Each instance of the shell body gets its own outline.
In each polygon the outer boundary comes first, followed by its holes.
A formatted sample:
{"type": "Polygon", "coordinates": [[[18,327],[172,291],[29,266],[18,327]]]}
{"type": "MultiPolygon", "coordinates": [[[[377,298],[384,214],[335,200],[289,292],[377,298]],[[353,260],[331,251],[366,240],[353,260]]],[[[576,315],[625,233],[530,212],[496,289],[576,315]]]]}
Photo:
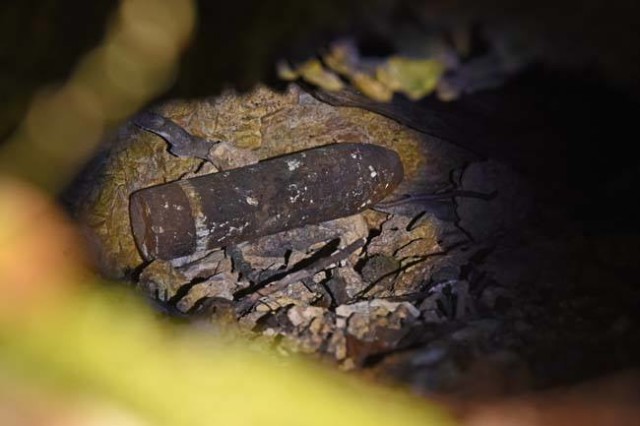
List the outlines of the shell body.
{"type": "Polygon", "coordinates": [[[218,247],[250,240],[266,235],[355,214],[378,202],[391,193],[403,178],[402,162],[396,152],[377,145],[348,143],[320,147],[266,160],[250,166],[155,186],[137,191],[130,196],[130,218],[137,247],[146,259],[171,259],[218,247]]]}

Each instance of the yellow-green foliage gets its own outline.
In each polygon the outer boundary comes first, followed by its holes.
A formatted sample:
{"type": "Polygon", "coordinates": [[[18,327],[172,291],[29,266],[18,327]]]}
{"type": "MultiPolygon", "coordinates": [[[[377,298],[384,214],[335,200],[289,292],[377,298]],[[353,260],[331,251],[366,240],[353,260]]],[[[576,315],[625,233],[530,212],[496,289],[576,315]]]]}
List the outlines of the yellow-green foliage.
{"type": "Polygon", "coordinates": [[[433,92],[445,69],[442,63],[433,59],[412,59],[400,57],[392,57],[387,60],[383,66],[378,67],[377,72],[377,79],[394,91],[403,93],[413,100],[417,100],[433,92]]]}
{"type": "Polygon", "coordinates": [[[410,58],[399,56],[391,56],[373,68],[359,63],[360,59],[357,54],[341,45],[336,45],[323,57],[324,65],[317,59],[310,59],[294,68],[284,62],[280,62],[277,67],[278,74],[281,79],[288,81],[293,81],[299,78],[328,91],[337,91],[343,89],[344,85],[338,77],[339,74],[352,83],[361,93],[375,101],[384,102],[390,102],[394,93],[401,93],[413,100],[418,100],[432,93],[445,72],[445,65],[439,60],[432,58],[410,58]]]}
{"type": "Polygon", "coordinates": [[[22,380],[48,385],[72,395],[94,396],[118,404],[153,424],[164,425],[369,425],[446,425],[451,424],[444,414],[423,400],[415,399],[399,391],[362,383],[333,371],[293,359],[282,362],[267,353],[220,345],[202,333],[171,327],[156,320],[141,303],[121,291],[92,291],[81,291],[66,301],[16,325],[2,325],[0,329],[0,370],[14,372],[22,380]]]}

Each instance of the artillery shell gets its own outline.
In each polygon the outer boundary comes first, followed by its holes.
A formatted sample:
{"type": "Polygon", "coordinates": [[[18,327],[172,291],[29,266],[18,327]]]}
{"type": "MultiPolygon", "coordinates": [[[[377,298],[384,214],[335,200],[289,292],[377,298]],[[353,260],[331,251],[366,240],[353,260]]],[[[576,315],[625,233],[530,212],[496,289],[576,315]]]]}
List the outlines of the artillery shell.
{"type": "Polygon", "coordinates": [[[249,166],[142,189],[132,194],[130,200],[130,216],[135,242],[146,259],[160,258],[165,260],[189,255],[199,251],[241,242],[309,224],[313,224],[358,213],[388,196],[403,178],[403,168],[399,157],[394,151],[372,144],[335,144],[270,159],[249,166]]]}

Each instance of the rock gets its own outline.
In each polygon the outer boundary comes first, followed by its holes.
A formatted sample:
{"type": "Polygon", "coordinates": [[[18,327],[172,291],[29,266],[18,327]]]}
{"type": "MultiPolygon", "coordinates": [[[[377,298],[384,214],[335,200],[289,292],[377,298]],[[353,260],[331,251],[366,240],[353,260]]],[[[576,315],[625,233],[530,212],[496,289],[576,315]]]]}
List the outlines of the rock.
{"type": "Polygon", "coordinates": [[[331,294],[335,305],[341,305],[351,300],[361,293],[367,288],[367,284],[358,273],[348,264],[343,267],[337,269],[331,279],[327,283],[328,290],[331,294]]]}
{"type": "Polygon", "coordinates": [[[183,274],[166,261],[157,260],[150,263],[141,273],[139,277],[138,285],[145,293],[162,301],[166,302],[173,298],[181,287],[189,283],[189,279],[183,274]]]}
{"type": "Polygon", "coordinates": [[[395,256],[375,255],[368,258],[362,268],[362,278],[370,288],[366,294],[377,296],[391,289],[400,269],[400,262],[395,256]]]}
{"type": "Polygon", "coordinates": [[[182,265],[175,265],[189,280],[193,280],[197,278],[205,278],[210,277],[216,274],[231,272],[232,268],[231,260],[226,256],[224,250],[214,250],[203,256],[196,259],[192,259],[189,263],[182,265]]]}
{"type": "Polygon", "coordinates": [[[243,288],[239,285],[236,274],[226,273],[221,273],[210,278],[205,281],[196,284],[191,287],[185,296],[178,301],[176,305],[179,310],[183,312],[189,312],[200,300],[207,298],[220,298],[229,300],[233,300],[233,293],[243,288]]]}

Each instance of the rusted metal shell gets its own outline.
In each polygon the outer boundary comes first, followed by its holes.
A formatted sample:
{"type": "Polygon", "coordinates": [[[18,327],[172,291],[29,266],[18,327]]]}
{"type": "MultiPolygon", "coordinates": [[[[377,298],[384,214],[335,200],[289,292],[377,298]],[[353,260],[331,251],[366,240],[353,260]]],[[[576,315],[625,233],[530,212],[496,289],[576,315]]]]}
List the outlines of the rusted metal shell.
{"type": "Polygon", "coordinates": [[[160,185],[136,191],[130,197],[130,216],[135,242],[146,259],[170,259],[185,256],[200,251],[253,239],[309,224],[313,224],[358,213],[388,196],[403,178],[403,168],[398,154],[391,150],[373,144],[335,144],[269,159],[250,166],[160,185]]]}

